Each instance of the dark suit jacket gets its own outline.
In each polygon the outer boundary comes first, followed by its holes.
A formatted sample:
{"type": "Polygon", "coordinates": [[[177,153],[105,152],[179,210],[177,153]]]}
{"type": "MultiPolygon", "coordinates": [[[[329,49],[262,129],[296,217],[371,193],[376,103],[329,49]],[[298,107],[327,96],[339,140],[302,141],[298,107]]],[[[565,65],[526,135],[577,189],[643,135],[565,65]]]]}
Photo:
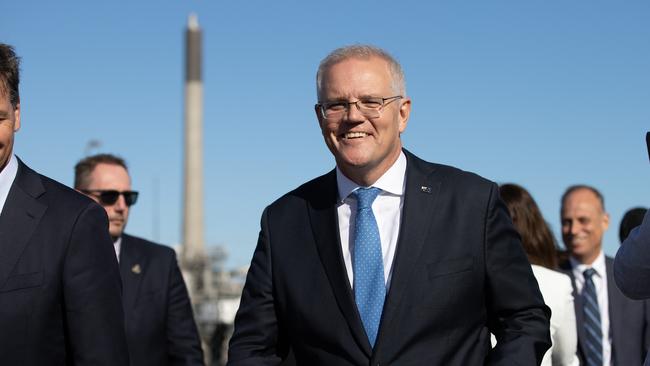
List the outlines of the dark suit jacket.
{"type": "MultiPolygon", "coordinates": [[[[617,252],[614,264],[614,278],[618,286],[623,293],[630,298],[635,299],[646,299],[650,298],[650,210],[646,215],[641,226],[634,230],[623,243],[617,252]]],[[[650,356],[646,356],[645,365],[650,365],[650,356]]]]}
{"type": "Polygon", "coordinates": [[[633,230],[627,238],[622,244],[617,253],[614,264],[614,276],[616,283],[625,295],[633,299],[645,299],[650,298],[650,211],[648,211],[641,226],[633,230]]]}
{"type": "Polygon", "coordinates": [[[549,315],[515,230],[499,197],[496,185],[477,176],[454,168],[425,162],[405,151],[407,158],[406,188],[402,217],[391,282],[385,303],[376,345],[371,349],[357,310],[341,254],[336,207],[338,196],[335,171],[315,179],[284,196],[265,209],[261,223],[261,231],[244,289],[229,352],[229,365],[276,365],[292,350],[298,365],[446,365],[537,365],[550,345],[549,315]],[[490,330],[497,335],[498,345],[492,350],[490,346],[490,330]]]}
{"type": "Polygon", "coordinates": [[[19,161],[18,171],[0,216],[0,365],[128,365],[128,355],[122,318],[120,278],[108,229],[108,223],[105,210],[87,197],[33,171],[19,161]]]}
{"type": "MultiPolygon", "coordinates": [[[[609,313],[610,327],[610,334],[612,342],[612,365],[641,365],[650,346],[650,305],[645,301],[630,300],[623,295],[615,283],[613,275],[613,261],[612,257],[606,257],[606,269],[609,313]]],[[[572,278],[578,340],[578,354],[581,364],[585,363],[583,344],[585,338],[583,304],[583,298],[576,292],[575,281],[570,262],[566,261],[560,263],[561,269],[572,278]]]]}
{"type": "Polygon", "coordinates": [[[168,247],[150,242],[139,238],[123,234],[120,253],[120,268],[123,284],[123,300],[127,339],[132,366],[176,366],[203,365],[203,355],[191,304],[185,284],[178,266],[174,250],[168,247]]]}

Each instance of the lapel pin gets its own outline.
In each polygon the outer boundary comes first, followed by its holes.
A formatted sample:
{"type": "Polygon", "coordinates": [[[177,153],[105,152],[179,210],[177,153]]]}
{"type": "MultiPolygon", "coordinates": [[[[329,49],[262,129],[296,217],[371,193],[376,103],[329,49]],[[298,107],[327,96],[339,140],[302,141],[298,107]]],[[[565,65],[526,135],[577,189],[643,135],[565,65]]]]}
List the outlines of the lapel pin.
{"type": "Polygon", "coordinates": [[[140,274],[141,272],[141,268],[139,264],[135,264],[131,269],[131,271],[135,274],[140,274]]]}
{"type": "Polygon", "coordinates": [[[425,193],[431,193],[431,187],[423,186],[421,186],[421,191],[425,193]]]}

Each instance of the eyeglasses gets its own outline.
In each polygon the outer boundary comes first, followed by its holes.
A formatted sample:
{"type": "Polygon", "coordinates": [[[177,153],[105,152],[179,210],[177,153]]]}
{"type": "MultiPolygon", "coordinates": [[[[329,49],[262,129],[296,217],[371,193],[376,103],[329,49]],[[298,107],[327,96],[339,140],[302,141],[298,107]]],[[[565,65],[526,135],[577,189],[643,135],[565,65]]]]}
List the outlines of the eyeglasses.
{"type": "Polygon", "coordinates": [[[112,205],[116,203],[121,194],[124,198],[125,203],[128,207],[136,203],[138,196],[138,191],[122,191],[122,192],[115,190],[81,190],[81,192],[91,195],[98,198],[99,202],[103,205],[112,205]]]}
{"type": "Polygon", "coordinates": [[[342,101],[320,102],[315,106],[320,109],[322,116],[326,119],[339,119],[346,113],[349,111],[351,105],[355,105],[361,114],[368,118],[379,118],[384,107],[394,101],[403,98],[403,96],[399,95],[385,98],[363,98],[353,102],[342,101]]]}

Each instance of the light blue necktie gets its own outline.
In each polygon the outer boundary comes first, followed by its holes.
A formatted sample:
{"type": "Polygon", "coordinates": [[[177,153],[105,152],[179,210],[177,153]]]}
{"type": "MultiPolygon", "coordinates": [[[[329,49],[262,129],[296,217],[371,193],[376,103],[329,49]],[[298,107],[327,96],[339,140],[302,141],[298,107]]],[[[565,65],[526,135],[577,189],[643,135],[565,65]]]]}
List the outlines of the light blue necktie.
{"type": "Polygon", "coordinates": [[[354,236],[354,258],[353,263],[355,300],[367,335],[371,345],[374,347],[381,318],[386,292],[384,277],[383,259],[379,232],[376,220],[371,207],[373,202],[382,190],[376,188],[360,188],[352,193],[357,198],[357,209],[354,236]]]}
{"type": "Polygon", "coordinates": [[[603,366],[603,355],[602,334],[600,310],[598,305],[597,294],[592,278],[597,272],[592,268],[588,268],[583,273],[585,281],[582,293],[583,301],[585,340],[585,344],[586,366],[603,366]]]}

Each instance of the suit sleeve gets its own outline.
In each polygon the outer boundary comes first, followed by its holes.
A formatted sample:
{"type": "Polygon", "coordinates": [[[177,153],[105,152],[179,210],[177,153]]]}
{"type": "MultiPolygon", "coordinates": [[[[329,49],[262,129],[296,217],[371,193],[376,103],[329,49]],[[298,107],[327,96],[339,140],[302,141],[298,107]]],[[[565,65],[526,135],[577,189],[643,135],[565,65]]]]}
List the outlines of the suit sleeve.
{"type": "Polygon", "coordinates": [[[168,296],[166,329],[169,360],[169,364],[175,366],[199,366],[203,365],[203,353],[200,339],[194,319],[192,307],[184,281],[177,263],[176,256],[172,253],[170,266],[168,296]]]}
{"type": "Polygon", "coordinates": [[[650,210],[645,215],[642,225],[631,232],[627,239],[623,242],[616,255],[614,263],[614,275],[615,281],[620,290],[628,297],[634,299],[643,299],[650,298],[650,210]]]}
{"type": "Polygon", "coordinates": [[[262,217],[261,230],[243,291],[239,309],[235,319],[234,332],[230,342],[228,361],[229,366],[261,366],[280,365],[283,353],[286,357],[286,351],[279,347],[279,337],[278,322],[274,303],[272,277],[271,248],[269,240],[268,215],[268,207],[264,212],[262,217]]]}
{"type": "Polygon", "coordinates": [[[486,288],[486,299],[488,311],[488,326],[497,339],[497,346],[490,351],[487,365],[539,365],[547,349],[551,346],[550,333],[550,310],[545,304],[529,263],[524,253],[519,236],[513,226],[505,206],[498,196],[498,188],[493,183],[490,194],[485,227],[486,288]]]}
{"type": "Polygon", "coordinates": [[[125,366],[129,365],[124,326],[124,319],[121,301],[121,282],[114,250],[108,231],[108,223],[105,211],[95,203],[90,203],[80,214],[72,230],[65,258],[63,280],[66,332],[71,344],[73,363],[79,366],[89,365],[100,366],[125,366]]]}

